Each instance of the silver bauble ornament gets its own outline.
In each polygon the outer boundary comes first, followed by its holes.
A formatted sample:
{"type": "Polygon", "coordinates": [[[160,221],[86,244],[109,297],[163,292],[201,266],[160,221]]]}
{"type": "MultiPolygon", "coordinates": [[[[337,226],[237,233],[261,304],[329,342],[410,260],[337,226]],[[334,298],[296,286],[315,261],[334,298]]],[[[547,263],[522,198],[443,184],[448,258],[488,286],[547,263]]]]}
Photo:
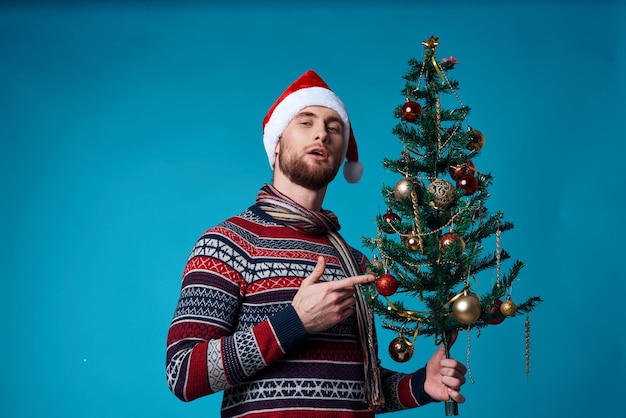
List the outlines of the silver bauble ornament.
{"type": "Polygon", "coordinates": [[[478,296],[472,293],[466,292],[457,298],[453,303],[452,310],[453,315],[457,321],[463,324],[471,324],[475,322],[479,319],[481,312],[480,302],[478,296]]]}
{"type": "Polygon", "coordinates": [[[433,195],[433,202],[436,207],[443,208],[447,207],[453,203],[455,198],[455,189],[454,185],[450,182],[444,179],[434,179],[428,187],[428,192],[433,195]]]}
{"type": "Polygon", "coordinates": [[[413,185],[409,179],[405,177],[399,180],[396,184],[394,188],[394,195],[397,200],[400,201],[411,198],[411,193],[413,189],[413,185]]]}

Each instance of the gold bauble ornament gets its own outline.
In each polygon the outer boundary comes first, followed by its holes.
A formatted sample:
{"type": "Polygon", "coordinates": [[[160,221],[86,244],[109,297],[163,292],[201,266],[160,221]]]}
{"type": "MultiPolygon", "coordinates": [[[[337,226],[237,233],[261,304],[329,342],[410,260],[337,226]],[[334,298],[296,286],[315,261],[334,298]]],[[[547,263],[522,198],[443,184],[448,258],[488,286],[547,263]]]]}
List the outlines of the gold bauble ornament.
{"type": "Polygon", "coordinates": [[[517,307],[515,303],[509,298],[506,299],[500,306],[500,310],[503,315],[507,316],[511,316],[515,315],[517,311],[517,307]]]}
{"type": "Polygon", "coordinates": [[[418,236],[414,233],[411,233],[405,240],[405,245],[407,249],[413,252],[416,252],[421,250],[421,243],[418,236]]]}
{"type": "Polygon", "coordinates": [[[396,184],[394,188],[394,196],[398,201],[402,201],[406,199],[410,199],[412,190],[413,190],[413,185],[409,179],[405,177],[405,178],[399,180],[396,184]]]}
{"type": "Polygon", "coordinates": [[[466,292],[457,298],[452,305],[452,311],[453,315],[457,321],[463,324],[471,324],[477,321],[481,314],[480,302],[478,296],[472,293],[466,292]]]}
{"type": "Polygon", "coordinates": [[[428,188],[428,192],[433,195],[433,202],[436,207],[444,208],[452,204],[455,198],[455,188],[452,183],[444,179],[435,179],[429,184],[428,188]]]}
{"type": "Polygon", "coordinates": [[[470,150],[479,150],[483,148],[485,143],[485,139],[484,135],[481,131],[470,128],[469,127],[470,137],[471,137],[470,142],[467,147],[470,150]]]}

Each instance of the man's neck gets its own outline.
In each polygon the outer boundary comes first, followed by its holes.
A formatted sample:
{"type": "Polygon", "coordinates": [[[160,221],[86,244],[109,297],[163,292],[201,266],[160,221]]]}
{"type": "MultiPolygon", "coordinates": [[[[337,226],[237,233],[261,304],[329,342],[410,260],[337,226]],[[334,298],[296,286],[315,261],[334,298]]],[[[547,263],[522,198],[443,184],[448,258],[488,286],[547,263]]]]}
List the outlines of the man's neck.
{"type": "Polygon", "coordinates": [[[321,211],[322,206],[326,191],[326,187],[320,190],[314,191],[293,183],[284,177],[277,178],[276,175],[273,181],[273,186],[279,191],[297,203],[306,208],[313,211],[321,211]]]}

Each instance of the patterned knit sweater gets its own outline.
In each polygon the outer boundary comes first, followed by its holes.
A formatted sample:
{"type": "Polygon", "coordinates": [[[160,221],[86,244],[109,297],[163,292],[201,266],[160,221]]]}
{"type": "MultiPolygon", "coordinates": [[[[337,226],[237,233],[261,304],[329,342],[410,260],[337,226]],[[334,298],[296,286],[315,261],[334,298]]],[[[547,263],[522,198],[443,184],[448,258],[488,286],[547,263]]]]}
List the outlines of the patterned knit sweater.
{"type": "MultiPolygon", "coordinates": [[[[181,400],[188,401],[223,390],[222,417],[314,417],[318,418],[373,417],[366,400],[362,349],[355,315],[320,333],[308,334],[291,304],[302,280],[312,273],[319,255],[324,255],[327,265],[321,281],[338,280],[344,278],[337,251],[325,235],[311,236],[286,227],[272,218],[255,205],[204,233],[196,243],[185,266],[179,300],[167,337],[166,372],[169,388],[181,400]]],[[[424,368],[413,374],[403,374],[381,369],[385,399],[384,412],[416,407],[433,401],[423,390],[425,375],[424,368]]],[[[352,249],[364,272],[366,260],[363,254],[352,249]]]]}

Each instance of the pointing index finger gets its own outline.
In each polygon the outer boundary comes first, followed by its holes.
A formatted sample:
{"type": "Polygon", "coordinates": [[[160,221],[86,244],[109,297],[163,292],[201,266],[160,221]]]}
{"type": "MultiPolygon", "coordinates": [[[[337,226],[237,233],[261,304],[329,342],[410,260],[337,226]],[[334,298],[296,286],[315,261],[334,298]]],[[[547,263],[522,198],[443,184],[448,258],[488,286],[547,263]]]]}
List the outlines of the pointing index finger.
{"type": "Polygon", "coordinates": [[[341,289],[350,288],[360,284],[364,284],[372,282],[375,280],[375,276],[368,274],[364,275],[348,277],[337,281],[330,282],[334,290],[335,289],[341,289]]]}

